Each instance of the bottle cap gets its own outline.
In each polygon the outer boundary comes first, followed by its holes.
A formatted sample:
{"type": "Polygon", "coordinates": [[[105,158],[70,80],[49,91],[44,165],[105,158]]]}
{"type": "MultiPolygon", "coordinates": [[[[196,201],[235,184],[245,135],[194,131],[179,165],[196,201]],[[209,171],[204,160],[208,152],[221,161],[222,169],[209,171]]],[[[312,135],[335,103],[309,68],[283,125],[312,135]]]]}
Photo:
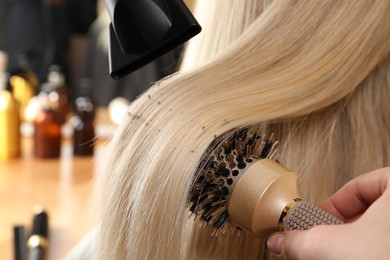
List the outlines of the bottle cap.
{"type": "Polygon", "coordinates": [[[79,88],[80,97],[91,97],[92,87],[92,80],[91,80],[87,78],[82,78],[77,82],[78,90],[79,88]]]}
{"type": "Polygon", "coordinates": [[[53,84],[57,87],[60,87],[64,85],[65,83],[65,77],[61,70],[60,66],[56,65],[51,65],[49,69],[49,71],[47,79],[48,82],[53,84]]]}

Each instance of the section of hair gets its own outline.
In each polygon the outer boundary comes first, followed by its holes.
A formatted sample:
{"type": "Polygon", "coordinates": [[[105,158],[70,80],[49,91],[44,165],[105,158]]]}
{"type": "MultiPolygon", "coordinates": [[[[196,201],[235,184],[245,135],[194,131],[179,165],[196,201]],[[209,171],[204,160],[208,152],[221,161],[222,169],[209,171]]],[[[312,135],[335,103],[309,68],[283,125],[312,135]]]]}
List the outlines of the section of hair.
{"type": "MultiPolygon", "coordinates": [[[[130,106],[127,116],[112,140],[104,176],[101,181],[102,214],[101,219],[99,253],[100,259],[259,259],[262,254],[261,242],[244,232],[239,238],[235,235],[211,236],[212,228],[201,229],[192,219],[188,219],[189,211],[186,207],[186,199],[201,156],[216,136],[231,129],[252,124],[261,124],[272,129],[281,141],[281,163],[300,174],[302,192],[306,199],[317,202],[327,196],[348,179],[363,172],[389,163],[389,112],[388,98],[390,89],[389,62],[386,58],[390,48],[390,18],[388,14],[390,1],[291,1],[275,0],[262,12],[261,4],[254,1],[208,1],[206,23],[212,27],[217,19],[220,26],[209,30],[215,35],[204,35],[204,44],[211,47],[196,59],[189,58],[184,71],[157,83],[130,106]],[[233,36],[223,34],[236,24],[230,20],[246,17],[227,13],[218,13],[222,10],[233,10],[232,5],[254,13],[233,36]]],[[[199,53],[189,46],[186,52],[199,53]]]]}

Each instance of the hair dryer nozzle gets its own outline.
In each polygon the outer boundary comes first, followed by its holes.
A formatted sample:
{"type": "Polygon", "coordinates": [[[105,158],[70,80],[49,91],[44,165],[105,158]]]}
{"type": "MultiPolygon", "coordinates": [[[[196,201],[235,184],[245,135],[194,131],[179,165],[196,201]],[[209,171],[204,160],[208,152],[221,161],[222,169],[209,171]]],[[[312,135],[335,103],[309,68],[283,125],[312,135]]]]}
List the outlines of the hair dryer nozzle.
{"type": "Polygon", "coordinates": [[[109,58],[110,74],[112,78],[117,79],[123,77],[182,44],[200,32],[201,28],[182,0],[106,0],[107,9],[111,18],[110,31],[109,38],[110,36],[109,58]]]}

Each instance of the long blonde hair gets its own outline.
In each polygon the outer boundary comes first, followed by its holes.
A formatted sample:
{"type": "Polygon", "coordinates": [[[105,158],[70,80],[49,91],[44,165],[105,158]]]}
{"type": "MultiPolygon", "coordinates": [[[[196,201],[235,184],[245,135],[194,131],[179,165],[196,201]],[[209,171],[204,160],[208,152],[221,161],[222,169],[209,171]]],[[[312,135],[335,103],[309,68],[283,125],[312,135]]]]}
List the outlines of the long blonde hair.
{"type": "Polygon", "coordinates": [[[293,1],[275,0],[264,6],[263,1],[247,0],[199,0],[197,12],[204,11],[204,35],[199,37],[199,43],[188,46],[182,72],[160,81],[130,105],[126,118],[111,141],[104,175],[101,180],[101,212],[98,256],[102,259],[259,259],[262,254],[262,242],[248,234],[226,234],[216,237],[211,236],[212,228],[200,228],[197,222],[190,219],[186,201],[191,182],[203,154],[216,135],[237,127],[253,124],[261,124],[272,129],[281,141],[280,162],[300,175],[303,197],[314,202],[322,200],[347,180],[368,170],[389,164],[390,158],[390,107],[388,103],[390,88],[390,60],[388,56],[390,48],[390,0],[340,1],[293,1]]]}

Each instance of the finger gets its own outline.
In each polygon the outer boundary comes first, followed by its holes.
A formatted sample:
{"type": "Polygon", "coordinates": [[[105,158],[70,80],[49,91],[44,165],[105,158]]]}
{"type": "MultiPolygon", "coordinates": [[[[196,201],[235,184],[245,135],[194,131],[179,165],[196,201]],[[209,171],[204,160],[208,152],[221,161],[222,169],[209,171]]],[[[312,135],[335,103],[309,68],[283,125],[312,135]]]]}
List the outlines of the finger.
{"type": "Polygon", "coordinates": [[[361,214],[377,199],[381,196],[389,185],[390,175],[390,167],[386,168],[382,168],[360,176],[350,181],[337,192],[325,201],[321,206],[325,210],[337,217],[345,221],[353,219],[361,214]]]}
{"type": "Polygon", "coordinates": [[[307,258],[313,259],[311,251],[315,251],[309,248],[314,246],[313,242],[308,248],[306,244],[309,239],[308,231],[286,231],[288,232],[278,233],[273,235],[268,239],[267,244],[269,251],[283,259],[309,259],[307,258]],[[304,247],[307,250],[303,250],[304,247]]]}
{"type": "Polygon", "coordinates": [[[343,236],[336,235],[343,230],[339,225],[336,230],[333,226],[318,226],[306,231],[289,231],[272,235],[267,241],[267,245],[270,251],[283,259],[308,259],[312,260],[319,259],[332,259],[330,257],[334,252],[329,252],[329,248],[336,248],[340,241],[335,241],[338,239],[342,239],[343,236]]]}
{"type": "Polygon", "coordinates": [[[267,246],[270,251],[274,254],[279,256],[280,254],[281,256],[281,249],[282,245],[285,235],[285,233],[275,233],[270,236],[267,241],[267,246]]]}

